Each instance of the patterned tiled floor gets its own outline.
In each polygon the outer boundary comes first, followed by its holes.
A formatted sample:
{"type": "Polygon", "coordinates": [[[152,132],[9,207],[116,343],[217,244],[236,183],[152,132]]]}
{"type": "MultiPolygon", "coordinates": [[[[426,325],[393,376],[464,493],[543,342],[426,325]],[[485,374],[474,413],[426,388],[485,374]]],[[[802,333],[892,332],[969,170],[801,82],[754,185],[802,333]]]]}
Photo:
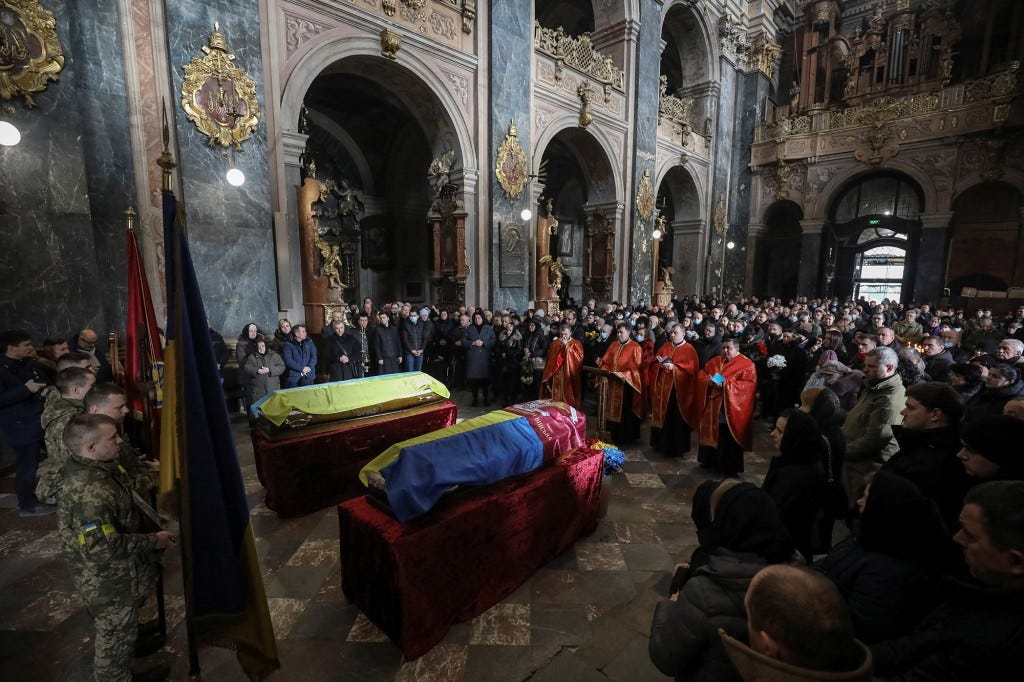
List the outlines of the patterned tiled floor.
{"type": "MultiPolygon", "coordinates": [[[[509,597],[469,623],[456,624],[441,643],[422,658],[406,663],[397,647],[341,594],[336,515],[333,508],[296,519],[281,520],[263,505],[244,419],[237,415],[236,434],[282,667],[271,679],[303,681],[377,680],[512,681],[665,680],[647,658],[647,638],[653,606],[665,596],[674,564],[687,558],[697,542],[688,507],[694,487],[710,476],[692,458],[668,459],[641,445],[629,449],[622,471],[604,479],[607,510],[596,531],[543,567],[509,597]]],[[[11,476],[0,481],[0,679],[7,681],[91,680],[92,631],[89,618],[74,591],[56,546],[55,517],[23,519],[18,516],[11,476]]],[[[169,661],[174,680],[188,679],[178,554],[169,554],[165,576],[170,637],[166,647],[138,667],[169,661]]],[[[205,680],[245,680],[230,652],[204,647],[200,658],[205,680]]],[[[746,480],[759,482],[767,466],[767,454],[748,455],[746,480]]],[[[479,415],[486,408],[469,408],[468,394],[455,393],[462,417],[479,415]]],[[[763,423],[755,428],[757,453],[771,452],[763,423]]]]}

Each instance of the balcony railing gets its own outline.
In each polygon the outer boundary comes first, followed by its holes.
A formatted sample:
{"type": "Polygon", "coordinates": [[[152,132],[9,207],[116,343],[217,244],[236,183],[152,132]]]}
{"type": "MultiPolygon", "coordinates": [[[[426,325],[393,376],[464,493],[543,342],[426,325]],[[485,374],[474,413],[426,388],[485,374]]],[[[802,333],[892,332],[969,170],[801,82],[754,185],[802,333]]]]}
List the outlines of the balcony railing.
{"type": "Polygon", "coordinates": [[[577,37],[566,34],[562,27],[548,29],[535,22],[534,48],[554,58],[557,64],[567,66],[621,91],[624,83],[624,73],[615,66],[612,60],[595,49],[588,34],[577,37]]]}

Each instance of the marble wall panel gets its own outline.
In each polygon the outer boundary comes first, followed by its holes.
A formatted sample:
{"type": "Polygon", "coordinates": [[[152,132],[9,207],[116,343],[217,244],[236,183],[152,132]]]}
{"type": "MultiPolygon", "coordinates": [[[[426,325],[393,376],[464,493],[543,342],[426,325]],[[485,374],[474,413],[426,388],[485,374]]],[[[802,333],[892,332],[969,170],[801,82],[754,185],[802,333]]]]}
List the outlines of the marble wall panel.
{"type": "Polygon", "coordinates": [[[654,217],[646,221],[641,219],[635,208],[635,199],[638,185],[644,170],[650,170],[652,184],[656,181],[657,131],[658,118],[661,29],[661,4],[655,0],[640,0],[640,24],[636,47],[637,51],[636,100],[634,131],[634,169],[632,186],[627,189],[628,213],[630,217],[626,222],[626,227],[632,229],[630,241],[631,251],[628,299],[631,303],[650,302],[652,291],[653,256],[651,246],[654,217]]]}
{"type": "Polygon", "coordinates": [[[0,149],[0,201],[6,205],[0,220],[4,246],[0,264],[0,328],[22,327],[30,330],[37,339],[52,335],[65,336],[86,325],[102,333],[123,327],[125,290],[123,222],[120,215],[133,188],[123,68],[117,7],[113,0],[84,3],[56,0],[46,5],[55,15],[57,33],[65,54],[65,66],[59,81],[35,97],[36,108],[29,110],[14,102],[9,118],[22,132],[22,142],[17,147],[0,149]]]}
{"type": "MultiPolygon", "coordinates": [[[[537,207],[529,205],[531,193],[529,185],[517,199],[510,199],[497,181],[494,170],[497,149],[506,135],[510,119],[516,123],[519,142],[527,154],[527,160],[531,167],[540,161],[530,157],[531,142],[530,81],[533,53],[533,3],[528,0],[509,0],[490,5],[490,123],[488,165],[484,170],[491,182],[491,221],[481,221],[479,237],[490,244],[491,266],[491,304],[497,309],[508,307],[525,310],[531,297],[528,275],[525,279],[527,285],[522,287],[501,287],[499,279],[499,242],[497,225],[520,220],[519,215],[525,207],[537,214],[537,207]]],[[[532,241],[523,239],[518,247],[525,251],[524,258],[529,262],[533,260],[534,248],[532,241]]],[[[469,305],[484,301],[467,301],[469,305]]],[[[524,234],[531,234],[533,229],[527,229],[524,234]]]]}
{"type": "MultiPolygon", "coordinates": [[[[723,278],[721,272],[725,239],[719,237],[714,227],[715,212],[721,197],[725,195],[727,211],[731,211],[732,206],[742,199],[735,193],[736,188],[731,184],[732,158],[736,148],[734,142],[735,110],[737,91],[737,73],[731,62],[723,56],[720,60],[720,86],[718,99],[714,157],[712,163],[712,190],[710,194],[710,203],[709,227],[713,232],[711,238],[704,280],[703,292],[718,291],[723,278]]],[[[727,227],[731,227],[729,218],[727,213],[727,227]]],[[[726,234],[731,237],[731,232],[727,230],[726,234]]]]}
{"type": "Polygon", "coordinates": [[[207,140],[187,118],[179,105],[184,65],[202,52],[217,21],[235,61],[255,81],[260,110],[265,111],[258,0],[166,0],[169,57],[176,100],[174,108],[178,148],[178,164],[189,229],[189,241],[208,315],[214,327],[230,336],[251,320],[271,329],[277,318],[277,303],[272,214],[270,209],[266,121],[264,117],[252,138],[244,143],[242,153],[234,152],[234,161],[247,177],[243,187],[233,188],[223,179],[231,161],[225,149],[207,147],[207,140]]]}
{"type": "Polygon", "coordinates": [[[732,149],[730,157],[730,196],[728,216],[729,227],[728,240],[734,242],[736,248],[726,251],[724,282],[725,297],[737,298],[750,293],[762,293],[746,291],[747,257],[747,227],[750,222],[751,188],[754,181],[749,166],[754,126],[763,119],[763,106],[768,93],[769,81],[759,71],[745,74],[737,74],[736,93],[731,140],[732,149]]]}

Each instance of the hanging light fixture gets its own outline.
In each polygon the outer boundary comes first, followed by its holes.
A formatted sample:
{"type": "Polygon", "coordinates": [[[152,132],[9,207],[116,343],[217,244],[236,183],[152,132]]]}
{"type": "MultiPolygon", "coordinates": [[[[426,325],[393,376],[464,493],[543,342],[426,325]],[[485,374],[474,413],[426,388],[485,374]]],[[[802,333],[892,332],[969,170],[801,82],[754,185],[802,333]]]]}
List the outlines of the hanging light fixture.
{"type": "Polygon", "coordinates": [[[243,185],[245,181],[245,176],[243,172],[236,167],[232,166],[226,173],[226,179],[229,184],[235,187],[239,187],[243,185]]]}
{"type": "Polygon", "coordinates": [[[530,220],[532,217],[532,212],[527,208],[523,209],[520,215],[521,219],[525,222],[530,220]]]}
{"type": "Polygon", "coordinates": [[[15,146],[21,141],[21,134],[17,127],[8,121],[0,120],[0,145],[7,146],[15,146]]]}

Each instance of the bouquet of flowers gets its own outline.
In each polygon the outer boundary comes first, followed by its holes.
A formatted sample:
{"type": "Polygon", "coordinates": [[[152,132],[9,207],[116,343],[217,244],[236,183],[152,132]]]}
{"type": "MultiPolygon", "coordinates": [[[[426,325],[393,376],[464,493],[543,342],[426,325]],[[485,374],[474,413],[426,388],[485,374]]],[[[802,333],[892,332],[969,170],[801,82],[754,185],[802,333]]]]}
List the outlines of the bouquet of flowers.
{"type": "Polygon", "coordinates": [[[787,364],[784,356],[779,354],[775,354],[767,359],[767,367],[775,369],[779,369],[786,368],[787,364]]]}

